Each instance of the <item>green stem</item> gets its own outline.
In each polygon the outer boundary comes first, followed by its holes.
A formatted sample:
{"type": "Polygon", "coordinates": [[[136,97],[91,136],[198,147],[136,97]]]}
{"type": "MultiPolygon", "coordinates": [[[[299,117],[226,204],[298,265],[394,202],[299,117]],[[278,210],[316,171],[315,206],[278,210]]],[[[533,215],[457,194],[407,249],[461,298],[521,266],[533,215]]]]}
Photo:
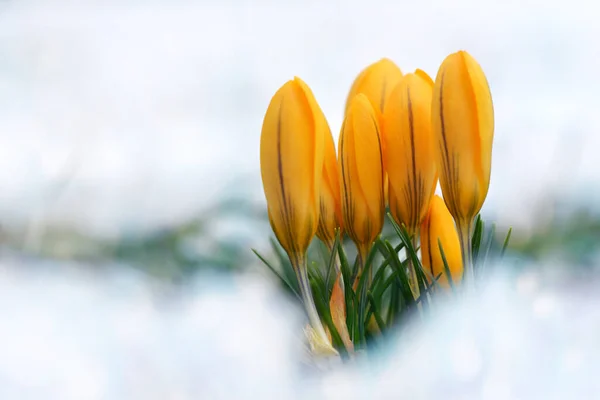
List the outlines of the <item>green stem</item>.
{"type": "MultiPolygon", "coordinates": [[[[409,272],[409,281],[412,287],[413,291],[413,295],[415,300],[419,298],[420,294],[420,291],[416,269],[413,263],[412,257],[408,253],[407,249],[407,265],[409,272]]],[[[411,238],[411,243],[414,249],[416,249],[417,239],[416,234],[412,233],[414,234],[409,234],[411,238]]]]}
{"type": "Polygon", "coordinates": [[[460,241],[463,264],[463,282],[466,282],[467,287],[473,287],[475,282],[474,277],[474,272],[472,256],[472,221],[459,221],[457,224],[457,228],[460,241]]]}
{"type": "MultiPolygon", "coordinates": [[[[359,273],[357,277],[357,283],[364,270],[366,261],[366,260],[370,250],[370,245],[357,245],[358,258],[359,268],[359,273]]],[[[369,274],[367,278],[367,285],[364,287],[370,287],[373,279],[373,272],[372,274],[373,269],[372,268],[369,270],[369,274]]]]}
{"type": "Polygon", "coordinates": [[[309,321],[316,334],[322,339],[324,344],[330,342],[317,311],[314,301],[308,275],[308,268],[306,258],[303,256],[302,258],[298,258],[294,266],[297,276],[302,298],[309,321]]]}

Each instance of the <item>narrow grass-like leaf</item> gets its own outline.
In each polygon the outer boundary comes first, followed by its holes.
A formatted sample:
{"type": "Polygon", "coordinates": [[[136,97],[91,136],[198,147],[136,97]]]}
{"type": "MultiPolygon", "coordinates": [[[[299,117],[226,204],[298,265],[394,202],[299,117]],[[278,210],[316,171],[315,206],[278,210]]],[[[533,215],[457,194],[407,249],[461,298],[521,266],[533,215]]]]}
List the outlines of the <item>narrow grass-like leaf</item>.
{"type": "Polygon", "coordinates": [[[443,247],[440,239],[438,237],[438,245],[443,263],[444,267],[444,270],[451,289],[454,294],[455,292],[455,287],[451,273],[443,247]]]}
{"type": "Polygon", "coordinates": [[[359,279],[356,291],[359,294],[358,299],[357,309],[358,313],[358,327],[359,339],[363,344],[365,340],[365,332],[366,332],[364,320],[365,313],[367,301],[367,283],[369,275],[370,275],[374,257],[376,253],[374,245],[372,246],[366,259],[364,267],[359,279]]]}
{"type": "MultiPolygon", "coordinates": [[[[343,359],[347,359],[348,355],[343,341],[332,320],[331,314],[329,309],[328,302],[324,302],[323,299],[322,292],[318,296],[314,296],[315,298],[315,305],[321,319],[325,324],[329,330],[334,347],[338,350],[343,359]]],[[[310,279],[311,283],[312,290],[319,293],[320,289],[315,283],[312,279],[310,279]]]]}
{"type": "MultiPolygon", "coordinates": [[[[380,315],[377,305],[373,296],[371,292],[367,292],[367,297],[370,302],[372,310],[372,313],[379,328],[379,329],[382,333],[382,335],[385,331],[386,327],[384,322],[380,315]]],[[[368,324],[368,320],[363,323],[368,324]]]]}
{"type": "Polygon", "coordinates": [[[417,278],[417,284],[420,292],[424,291],[428,287],[421,263],[415,250],[411,239],[405,229],[399,226],[394,220],[392,216],[388,212],[387,216],[391,223],[404,245],[407,253],[407,257],[409,257],[415,270],[417,278]]]}
{"type": "MultiPolygon", "coordinates": [[[[379,281],[383,277],[385,273],[386,267],[390,265],[392,255],[385,256],[381,249],[385,249],[387,255],[387,249],[383,241],[379,238],[375,241],[375,245],[379,249],[381,254],[384,255],[384,260],[380,265],[373,279],[372,286],[376,285],[379,281]]],[[[394,253],[396,254],[404,248],[404,244],[401,243],[394,248],[394,253]]]]}
{"type": "Polygon", "coordinates": [[[358,277],[360,265],[358,254],[355,258],[353,265],[352,272],[352,282],[354,283],[358,277]]]}
{"type": "Polygon", "coordinates": [[[336,236],[330,253],[329,258],[327,265],[327,270],[326,279],[325,283],[330,297],[332,289],[335,282],[336,277],[337,279],[337,271],[334,272],[334,277],[333,282],[330,286],[331,278],[331,272],[335,269],[334,266],[336,260],[337,248],[339,245],[339,236],[336,232],[336,236]]]}
{"type": "Polygon", "coordinates": [[[337,248],[340,261],[340,266],[344,283],[344,295],[346,307],[346,320],[349,333],[351,340],[355,343],[355,336],[356,310],[354,306],[355,298],[355,294],[353,290],[353,283],[349,266],[348,259],[344,250],[340,237],[340,232],[338,231],[336,235],[336,239],[338,242],[337,248]]]}
{"type": "Polygon", "coordinates": [[[474,225],[474,231],[472,237],[472,246],[471,250],[472,254],[472,259],[475,268],[477,265],[479,260],[478,259],[480,248],[482,238],[484,230],[484,223],[482,219],[480,214],[477,215],[476,221],[474,225]]]}
{"type": "MultiPolygon", "coordinates": [[[[432,285],[424,289],[424,290],[416,300],[417,301],[415,301],[418,305],[419,303],[424,304],[423,298],[429,299],[428,300],[428,305],[430,305],[432,301],[428,298],[433,294],[433,290],[434,286],[432,285]]],[[[437,282],[437,280],[441,277],[441,273],[436,277],[435,276],[434,281],[437,282]]]]}
{"type": "Polygon", "coordinates": [[[478,269],[477,274],[478,277],[482,277],[485,270],[490,252],[491,247],[492,249],[495,233],[496,228],[494,224],[493,223],[485,244],[484,247],[485,252],[481,263],[478,269]]]}
{"type": "Polygon", "coordinates": [[[298,300],[302,302],[300,295],[294,285],[289,282],[287,278],[282,275],[255,249],[252,249],[252,251],[280,280],[295,296],[298,300]]]}
{"type": "Polygon", "coordinates": [[[512,232],[512,228],[513,227],[509,228],[507,235],[504,241],[503,246],[500,253],[500,259],[503,258],[504,255],[508,247],[512,232]]]}
{"type": "Polygon", "coordinates": [[[318,287],[318,292],[314,292],[313,295],[315,297],[318,295],[322,296],[323,301],[328,302],[329,297],[327,289],[324,279],[322,275],[318,266],[313,262],[309,264],[309,274],[311,281],[315,283],[318,287]]]}
{"type": "Polygon", "coordinates": [[[419,273],[423,280],[424,285],[425,289],[429,289],[430,286],[439,286],[439,284],[433,275],[428,271],[424,268],[423,269],[422,264],[418,263],[417,268],[419,269],[419,273]],[[431,281],[431,284],[428,282],[431,281]],[[428,278],[430,279],[425,279],[428,278]]]}
{"type": "MultiPolygon", "coordinates": [[[[391,263],[392,267],[396,270],[396,276],[398,280],[400,290],[403,299],[407,307],[411,307],[414,303],[415,299],[412,293],[406,272],[397,256],[391,259],[391,263]]],[[[385,242],[387,248],[390,253],[393,251],[393,247],[389,242],[385,242]]]]}
{"type": "Polygon", "coordinates": [[[270,242],[273,250],[277,256],[281,265],[281,269],[283,274],[292,285],[294,285],[296,292],[298,293],[300,292],[295,271],[288,258],[281,249],[276,241],[272,238],[270,238],[270,242]]]}
{"type": "Polygon", "coordinates": [[[324,277],[319,266],[315,261],[311,261],[308,265],[310,273],[311,271],[313,275],[319,279],[319,283],[323,286],[325,286],[325,282],[324,277]]]}
{"type": "MultiPolygon", "coordinates": [[[[374,248],[377,248],[388,264],[392,256],[388,250],[385,244],[380,237],[374,242],[374,248]]],[[[383,291],[379,289],[382,285],[376,285],[376,282],[379,282],[381,275],[382,277],[385,270],[384,266],[380,266],[380,268],[377,273],[374,279],[374,284],[371,288],[372,291],[374,287],[377,294],[378,293],[377,299],[379,300],[378,306],[380,305],[382,300],[382,295],[383,291]]],[[[390,313],[395,313],[393,309],[394,307],[392,302],[388,307],[388,322],[390,319],[390,313]]],[[[370,308],[368,309],[366,320],[370,320],[372,313],[372,309],[370,308]]],[[[395,279],[395,271],[392,267],[391,279],[395,279]]]]}
{"type": "MultiPolygon", "coordinates": [[[[386,318],[387,326],[391,326],[394,324],[399,302],[398,285],[392,285],[388,310],[387,316],[386,318]]],[[[397,278],[394,273],[391,277],[395,280],[397,278]]]]}

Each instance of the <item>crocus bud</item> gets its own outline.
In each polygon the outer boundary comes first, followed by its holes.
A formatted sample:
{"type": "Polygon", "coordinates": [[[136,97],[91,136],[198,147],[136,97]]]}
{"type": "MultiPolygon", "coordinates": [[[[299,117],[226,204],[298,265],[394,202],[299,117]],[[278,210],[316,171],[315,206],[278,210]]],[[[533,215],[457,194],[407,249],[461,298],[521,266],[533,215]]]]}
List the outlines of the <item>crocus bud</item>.
{"type": "MultiPolygon", "coordinates": [[[[383,58],[378,61],[368,66],[362,70],[353,83],[347,98],[345,111],[348,111],[351,101],[357,94],[362,93],[370,100],[376,112],[380,127],[381,134],[383,135],[383,123],[381,119],[386,100],[394,87],[399,82],[403,75],[399,67],[391,60],[387,58],[383,58]]],[[[384,170],[384,201],[387,206],[389,197],[388,193],[389,181],[386,173],[384,170]]]]}
{"type": "Polygon", "coordinates": [[[491,168],[492,145],[494,132],[494,114],[491,93],[484,73],[477,61],[464,50],[447,56],[440,67],[435,82],[432,103],[432,124],[436,142],[437,160],[439,168],[441,189],[449,210],[459,224],[465,221],[471,222],[480,210],[488,192],[491,168]]]}
{"type": "Polygon", "coordinates": [[[440,177],[440,184],[446,205],[456,222],[460,239],[466,277],[472,287],[474,279],[471,248],[471,232],[474,218],[481,209],[488,192],[491,169],[492,146],[494,131],[494,116],[492,98],[487,80],[479,64],[466,51],[459,51],[448,56],[440,66],[435,82],[432,104],[432,124],[436,141],[437,160],[440,177]]]}
{"type": "Polygon", "coordinates": [[[391,60],[387,58],[383,58],[378,61],[368,66],[362,70],[355,80],[351,88],[347,98],[345,110],[348,111],[352,100],[357,94],[362,93],[370,100],[374,108],[381,113],[384,109],[385,103],[391,91],[403,76],[399,67],[391,60]]]}
{"type": "Polygon", "coordinates": [[[397,222],[405,224],[410,235],[416,233],[427,211],[437,183],[437,173],[433,135],[431,131],[431,105],[432,87],[431,82],[421,76],[423,72],[406,74],[392,91],[385,106],[383,118],[384,122],[383,137],[384,165],[389,178],[390,210],[397,222]]]}
{"type": "Polygon", "coordinates": [[[324,137],[324,157],[320,195],[320,212],[317,236],[331,249],[335,240],[335,230],[342,227],[342,222],[341,199],[338,166],[334,141],[327,122],[324,123],[327,127],[324,137]]]}
{"type": "Polygon", "coordinates": [[[300,79],[296,77],[285,84],[275,93],[268,107],[263,123],[260,148],[261,173],[271,226],[279,242],[286,251],[295,270],[304,304],[312,327],[311,337],[316,337],[319,344],[330,349],[331,345],[320,319],[313,300],[306,264],[306,250],[317,230],[319,219],[320,193],[323,170],[324,146],[324,136],[328,129],[326,122],[310,88],[300,79]]]}
{"type": "Polygon", "coordinates": [[[301,257],[305,252],[317,229],[319,217],[320,192],[323,171],[324,135],[327,129],[325,119],[319,117],[321,111],[310,89],[301,79],[296,77],[282,86],[273,97],[268,107],[262,127],[260,157],[263,186],[267,202],[270,223],[278,240],[291,258],[301,257]]]}
{"type": "Polygon", "coordinates": [[[438,280],[438,284],[443,287],[449,287],[449,283],[439,247],[440,241],[446,259],[453,283],[457,284],[461,282],[463,271],[463,266],[459,239],[454,221],[445,204],[443,199],[435,195],[432,200],[427,214],[421,225],[421,246],[422,262],[424,269],[430,273],[434,278],[442,274],[438,280]]]}
{"type": "Polygon", "coordinates": [[[342,127],[339,140],[339,166],[341,178],[342,210],[345,230],[358,247],[360,252],[369,248],[382,229],[385,208],[383,186],[383,170],[379,126],[376,114],[370,102],[364,94],[358,94],[351,102],[342,127]]]}

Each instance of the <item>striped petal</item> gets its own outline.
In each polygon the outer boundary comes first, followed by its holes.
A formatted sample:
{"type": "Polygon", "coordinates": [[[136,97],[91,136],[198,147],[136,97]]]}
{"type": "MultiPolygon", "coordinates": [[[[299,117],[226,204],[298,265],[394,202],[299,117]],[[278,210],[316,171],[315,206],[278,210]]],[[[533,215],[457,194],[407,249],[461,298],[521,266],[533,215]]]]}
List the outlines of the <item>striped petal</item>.
{"type": "Polygon", "coordinates": [[[492,145],[494,132],[494,117],[492,100],[487,80],[479,64],[467,52],[461,51],[447,57],[441,65],[436,78],[432,103],[432,124],[437,143],[436,148],[441,185],[445,200],[452,215],[457,219],[463,221],[471,221],[480,210],[487,195],[491,170],[492,145]]]}
{"type": "Polygon", "coordinates": [[[411,233],[415,233],[427,211],[437,183],[437,169],[435,160],[434,143],[431,128],[431,118],[430,114],[432,89],[431,85],[418,74],[408,74],[396,85],[389,98],[384,113],[384,158],[385,168],[388,174],[390,187],[389,192],[394,194],[394,205],[390,194],[390,209],[397,222],[405,224],[411,233]]]}

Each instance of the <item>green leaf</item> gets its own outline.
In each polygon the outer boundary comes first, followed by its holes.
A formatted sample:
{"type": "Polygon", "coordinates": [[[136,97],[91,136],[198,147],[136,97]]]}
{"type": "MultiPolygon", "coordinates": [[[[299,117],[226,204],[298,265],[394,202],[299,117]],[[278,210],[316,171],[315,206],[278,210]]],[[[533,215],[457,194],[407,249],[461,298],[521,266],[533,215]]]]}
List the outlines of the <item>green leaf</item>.
{"type": "MultiPolygon", "coordinates": [[[[391,263],[392,267],[396,270],[396,275],[399,285],[400,292],[406,306],[411,307],[414,305],[415,301],[409,282],[408,277],[405,270],[402,265],[402,264],[397,256],[391,259],[391,263]]],[[[388,252],[392,253],[393,247],[389,242],[385,242],[386,247],[388,248],[388,252]]]]}
{"type": "Polygon", "coordinates": [[[296,288],[298,283],[296,281],[296,286],[292,285],[288,280],[288,279],[283,276],[256,250],[252,248],[252,252],[271,270],[281,281],[298,299],[298,300],[302,302],[302,300],[298,291],[296,288]]]}
{"type": "Polygon", "coordinates": [[[360,276],[357,287],[356,292],[359,294],[358,299],[357,309],[358,313],[358,327],[359,339],[363,344],[365,341],[365,332],[366,332],[364,320],[367,301],[367,286],[366,284],[370,275],[374,257],[376,253],[374,246],[372,246],[366,259],[365,264],[360,276]]]}
{"type": "Polygon", "coordinates": [[[340,245],[338,233],[336,232],[335,240],[329,255],[329,259],[327,265],[327,270],[326,281],[325,283],[328,290],[329,296],[331,296],[331,292],[334,284],[337,277],[337,271],[334,272],[334,279],[331,285],[330,284],[331,271],[335,269],[333,267],[335,263],[337,251],[337,247],[340,245]]]}
{"type": "MultiPolygon", "coordinates": [[[[384,256],[384,261],[380,265],[373,279],[372,285],[376,285],[379,281],[383,277],[385,273],[386,267],[390,265],[392,255],[384,256]]],[[[375,246],[379,247],[381,255],[385,254],[380,250],[383,248],[387,254],[387,249],[380,237],[375,242],[375,246]]],[[[401,243],[394,248],[394,253],[396,254],[404,248],[404,244],[401,243]]]]}
{"type": "Polygon", "coordinates": [[[438,237],[438,245],[443,263],[444,265],[444,270],[448,280],[450,286],[453,293],[455,292],[455,286],[452,277],[451,273],[443,247],[440,239],[438,237]]]}
{"type": "Polygon", "coordinates": [[[472,237],[472,256],[474,267],[477,267],[478,263],[478,259],[480,248],[482,238],[484,230],[484,223],[482,219],[480,214],[478,214],[477,218],[475,223],[474,230],[472,237]]]}
{"type": "Polygon", "coordinates": [[[492,228],[491,228],[486,241],[485,248],[484,246],[485,251],[483,259],[478,272],[478,277],[479,277],[483,276],[490,252],[490,250],[492,247],[495,234],[495,230],[496,228],[494,224],[492,224],[492,228]]]}
{"type": "MultiPolygon", "coordinates": [[[[348,359],[348,355],[343,341],[332,320],[328,302],[324,302],[322,294],[318,296],[315,296],[315,305],[321,319],[329,329],[331,336],[333,345],[340,354],[343,360],[348,359]]],[[[311,279],[312,290],[316,292],[320,290],[316,284],[311,279]]]]}
{"type": "Polygon", "coordinates": [[[416,273],[417,279],[417,284],[419,288],[419,294],[428,288],[427,281],[424,274],[422,266],[414,247],[411,239],[405,229],[400,227],[394,220],[392,216],[388,212],[388,217],[394,229],[397,233],[404,245],[407,253],[407,257],[409,257],[414,268],[416,273]]]}
{"type": "MultiPolygon", "coordinates": [[[[391,326],[395,322],[394,318],[397,312],[399,300],[398,285],[393,285],[391,291],[387,317],[386,322],[387,320],[387,326],[391,326]]],[[[397,276],[394,274],[390,276],[393,280],[397,279],[397,276]]]]}
{"type": "MultiPolygon", "coordinates": [[[[373,315],[379,328],[382,333],[382,335],[385,331],[386,326],[381,317],[374,298],[373,297],[372,293],[370,291],[366,293],[369,301],[370,301],[371,307],[373,311],[373,315]]],[[[369,320],[367,320],[363,322],[367,325],[369,320]]]]}
{"type": "Polygon", "coordinates": [[[352,288],[353,283],[349,266],[348,260],[340,239],[340,232],[338,231],[336,235],[336,240],[338,244],[337,248],[340,261],[340,266],[344,283],[344,294],[346,306],[346,319],[350,337],[353,342],[355,342],[355,327],[356,317],[355,319],[356,310],[354,306],[355,294],[352,288]]]}
{"type": "MultiPolygon", "coordinates": [[[[328,302],[328,298],[329,298],[326,286],[322,275],[316,263],[313,262],[309,264],[309,276],[312,282],[313,282],[317,285],[319,289],[317,293],[322,297],[323,301],[328,302]]],[[[317,294],[313,293],[313,297],[317,294]]]]}
{"type": "Polygon", "coordinates": [[[512,228],[513,227],[509,228],[507,235],[504,241],[502,249],[500,253],[500,258],[503,258],[504,255],[508,246],[511,236],[512,232],[512,228]]]}
{"type": "Polygon", "coordinates": [[[290,262],[288,257],[283,252],[277,242],[272,238],[270,238],[270,242],[273,250],[277,256],[279,260],[281,268],[283,274],[286,278],[294,287],[296,292],[299,293],[299,286],[298,286],[296,274],[293,267],[290,262]]]}

